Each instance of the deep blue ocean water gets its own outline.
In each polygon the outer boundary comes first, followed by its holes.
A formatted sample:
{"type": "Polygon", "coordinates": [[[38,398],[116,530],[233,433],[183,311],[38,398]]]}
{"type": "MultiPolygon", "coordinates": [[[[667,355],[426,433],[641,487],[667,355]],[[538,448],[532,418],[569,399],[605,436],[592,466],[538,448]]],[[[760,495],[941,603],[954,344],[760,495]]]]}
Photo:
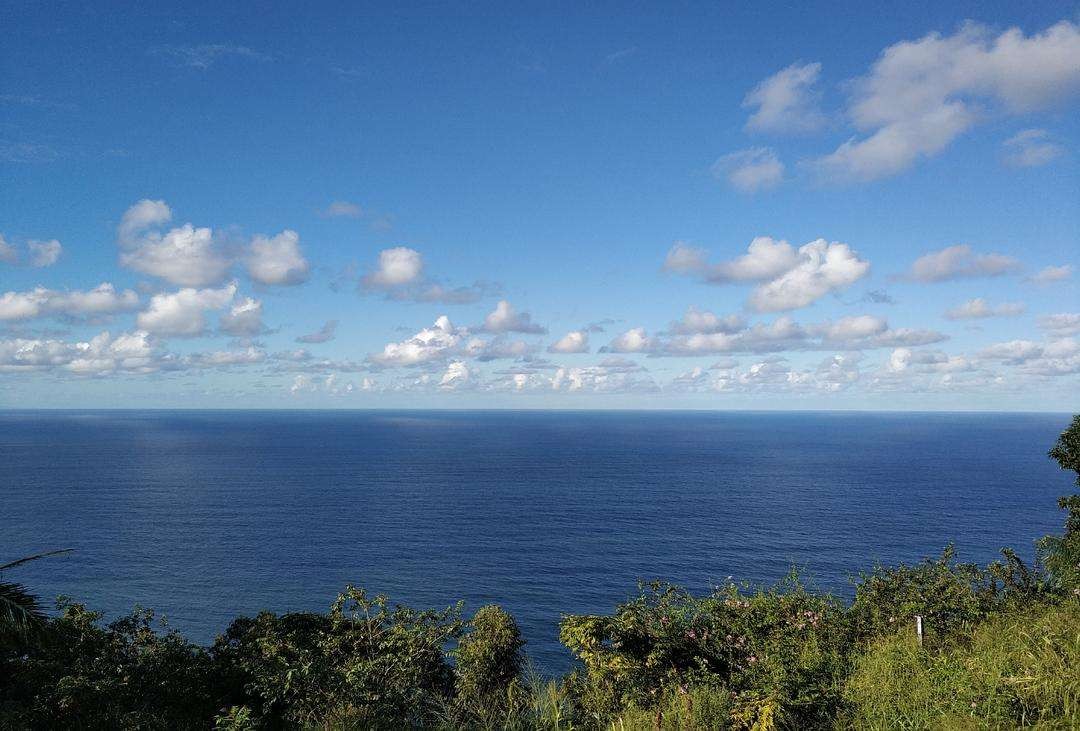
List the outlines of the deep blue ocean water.
{"type": "Polygon", "coordinates": [[[757,582],[775,581],[795,563],[805,567],[819,587],[850,594],[849,576],[875,562],[915,561],[955,541],[961,560],[990,561],[1004,545],[1031,557],[1033,540],[1063,526],[1055,498],[1072,490],[1072,480],[1044,455],[1070,418],[1066,415],[898,413],[502,412],[8,412],[0,412],[0,562],[47,549],[75,548],[75,554],[28,564],[6,577],[23,581],[45,596],[70,595],[113,616],[141,603],[165,614],[174,628],[207,643],[236,615],[261,610],[324,610],[341,587],[351,582],[415,606],[441,607],[463,598],[469,610],[496,601],[514,613],[526,634],[529,654],[540,670],[561,672],[570,662],[556,639],[560,613],[605,612],[633,593],[638,579],[664,578],[701,591],[732,578],[757,582]]]}

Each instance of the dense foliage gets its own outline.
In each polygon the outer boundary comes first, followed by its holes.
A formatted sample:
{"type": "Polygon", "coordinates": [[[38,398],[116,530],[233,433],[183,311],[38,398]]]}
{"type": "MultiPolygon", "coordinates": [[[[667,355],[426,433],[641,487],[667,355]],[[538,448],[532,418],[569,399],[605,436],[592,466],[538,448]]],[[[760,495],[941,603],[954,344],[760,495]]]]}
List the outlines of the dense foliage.
{"type": "MultiPolygon", "coordinates": [[[[142,609],[108,625],[82,605],[61,600],[57,617],[45,618],[24,586],[12,585],[0,616],[0,728],[179,729],[387,728],[478,729],[947,728],[1080,727],[1080,494],[1059,501],[1067,515],[1065,532],[1038,542],[1036,562],[1028,566],[1011,551],[986,567],[956,561],[953,549],[914,565],[878,566],[856,578],[854,599],[850,604],[806,587],[795,572],[773,587],[756,589],[730,584],[701,597],[664,582],[641,585],[639,595],[606,615],[565,616],[559,638],[578,660],[578,669],[560,680],[543,680],[528,674],[522,636],[513,617],[497,606],[485,606],[465,620],[460,605],[440,611],[417,611],[349,586],[325,613],[262,614],[236,619],[209,649],[193,645],[142,609]],[[925,634],[917,638],[914,617],[921,616],[925,634]]],[[[1080,472],[1080,423],[1078,416],[1049,453],[1063,468],[1080,472]]]]}

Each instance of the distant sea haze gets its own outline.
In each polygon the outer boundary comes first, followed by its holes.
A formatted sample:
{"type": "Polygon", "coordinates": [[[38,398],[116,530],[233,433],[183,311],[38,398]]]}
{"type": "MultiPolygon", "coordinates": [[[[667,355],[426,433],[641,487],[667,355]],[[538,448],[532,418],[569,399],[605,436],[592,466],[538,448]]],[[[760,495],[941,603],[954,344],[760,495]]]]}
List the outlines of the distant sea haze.
{"type": "Polygon", "coordinates": [[[46,597],[64,593],[114,616],[138,604],[155,608],[192,639],[209,643],[236,615],[260,611],[321,610],[349,582],[415,606],[441,607],[464,598],[469,612],[486,603],[499,602],[521,622],[532,660],[544,672],[564,671],[570,662],[556,639],[562,613],[606,612],[633,593],[638,579],[664,578],[702,592],[728,579],[771,582],[800,564],[819,587],[848,595],[850,575],[877,562],[915,561],[955,541],[960,559],[985,562],[1010,545],[1028,559],[1035,539],[1062,526],[1055,498],[1074,490],[1069,476],[1046,458],[1046,451],[1070,419],[1064,414],[586,412],[272,412],[226,411],[0,412],[0,463],[4,510],[0,561],[55,548],[75,548],[74,555],[27,564],[18,577],[46,597]]]}

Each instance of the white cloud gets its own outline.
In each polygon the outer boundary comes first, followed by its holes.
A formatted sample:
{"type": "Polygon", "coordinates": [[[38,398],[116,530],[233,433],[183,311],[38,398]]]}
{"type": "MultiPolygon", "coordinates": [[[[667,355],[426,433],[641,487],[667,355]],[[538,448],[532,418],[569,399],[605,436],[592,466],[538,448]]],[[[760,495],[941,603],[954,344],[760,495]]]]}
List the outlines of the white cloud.
{"type": "Polygon", "coordinates": [[[773,353],[787,351],[839,350],[851,351],[886,347],[922,345],[943,341],[946,336],[934,330],[892,329],[884,319],[868,315],[862,315],[803,327],[787,316],[780,317],[770,323],[757,323],[750,327],[728,332],[721,331],[680,334],[664,339],[654,340],[649,343],[648,351],[651,356],[696,356],[723,353],[773,353]]]}
{"type": "Polygon", "coordinates": [[[29,262],[31,266],[41,268],[50,266],[56,263],[60,258],[63,248],[59,241],[54,239],[46,241],[31,240],[27,244],[30,255],[29,262]]]}
{"type": "Polygon", "coordinates": [[[425,264],[421,252],[402,246],[380,251],[377,267],[360,279],[360,286],[363,291],[383,291],[390,300],[452,304],[466,304],[474,302],[496,291],[499,287],[483,282],[477,282],[470,286],[449,287],[425,277],[425,264]]]}
{"type": "Polygon", "coordinates": [[[763,81],[748,94],[742,106],[757,109],[746,122],[746,128],[751,131],[780,133],[817,131],[827,121],[818,107],[818,97],[813,88],[817,81],[821,70],[821,63],[796,64],[791,65],[763,81]]]}
{"type": "Polygon", "coordinates": [[[371,360],[377,364],[387,366],[409,366],[444,359],[453,353],[467,334],[466,330],[454,327],[448,317],[444,315],[438,318],[432,327],[423,329],[411,337],[401,342],[387,344],[381,353],[372,356],[371,360]]]}
{"type": "Polygon", "coordinates": [[[608,345],[602,348],[601,352],[625,353],[635,353],[646,352],[651,349],[653,345],[653,341],[647,334],[644,328],[638,327],[626,331],[619,335],[608,345]]]}
{"type": "Polygon", "coordinates": [[[143,199],[127,209],[123,215],[118,231],[120,242],[137,241],[137,235],[147,229],[167,223],[172,219],[172,211],[163,200],[156,200],[143,199]]]}
{"type": "Polygon", "coordinates": [[[992,277],[1017,272],[1022,268],[1020,262],[1012,257],[996,253],[984,254],[976,254],[968,244],[953,246],[921,256],[913,264],[907,278],[922,282],[939,282],[962,278],[992,277]]]}
{"type": "Polygon", "coordinates": [[[309,275],[310,265],[301,252],[298,234],[291,230],[286,230],[272,237],[257,235],[252,239],[246,258],[246,264],[249,275],[254,281],[268,285],[295,285],[306,281],[309,275]]]}
{"type": "Polygon", "coordinates": [[[983,349],[980,353],[981,357],[993,360],[1000,360],[1015,364],[1041,356],[1043,352],[1042,346],[1032,341],[1020,339],[998,343],[983,349]]]}
{"type": "Polygon", "coordinates": [[[772,148],[757,147],[730,153],[719,158],[711,168],[713,175],[718,179],[725,179],[731,185],[742,192],[751,193],[772,188],[782,182],[784,174],[784,166],[772,148]]]}
{"type": "Polygon", "coordinates": [[[746,325],[745,320],[738,315],[731,315],[720,317],[709,311],[701,310],[693,306],[689,306],[680,321],[672,323],[669,329],[672,333],[685,335],[690,334],[734,333],[744,329],[746,325]]]}
{"type": "Polygon", "coordinates": [[[532,334],[541,334],[546,333],[547,329],[533,322],[529,313],[525,312],[518,313],[507,300],[502,300],[497,303],[495,309],[486,316],[483,325],[483,330],[493,333],[499,333],[514,332],[532,334]]]}
{"type": "Polygon", "coordinates": [[[224,279],[232,262],[220,249],[210,228],[195,228],[190,223],[170,230],[163,234],[152,229],[171,220],[171,210],[164,202],[144,199],[131,207],[125,212],[118,230],[118,237],[121,249],[119,263],[137,271],[164,279],[173,284],[191,287],[218,283],[224,279]]]}
{"type": "Polygon", "coordinates": [[[1070,278],[1073,271],[1073,265],[1066,264],[1059,266],[1049,266],[1045,267],[1035,274],[1027,278],[1028,282],[1041,285],[1059,282],[1070,278]]]}
{"type": "Polygon", "coordinates": [[[1066,20],[1030,37],[1015,27],[995,36],[984,26],[969,22],[950,37],[934,32],[916,41],[904,41],[886,48],[866,76],[856,81],[848,113],[855,126],[869,136],[847,140],[833,153],[814,162],[824,177],[837,180],[870,180],[900,173],[920,158],[936,155],[983,117],[983,102],[995,102],[1004,113],[1026,113],[1051,106],[1080,88],[1080,27],[1066,20]]]}
{"type": "Polygon", "coordinates": [[[49,316],[61,316],[75,318],[90,318],[134,310],[140,305],[138,295],[131,290],[119,291],[110,283],[103,283],[88,291],[58,291],[39,287],[27,292],[7,292],[0,296],[0,320],[24,320],[49,316]]]}
{"type": "Polygon", "coordinates": [[[870,264],[862,259],[846,244],[819,239],[799,248],[799,263],[780,277],[757,287],[748,301],[749,306],[759,312],[773,312],[801,308],[813,303],[830,292],[842,290],[860,279],[869,272],[870,264]]]}
{"type": "Polygon", "coordinates": [[[818,239],[795,250],[785,241],[757,236],[748,247],[746,254],[730,261],[712,265],[707,264],[705,252],[677,242],[669,252],[665,268],[682,273],[698,273],[709,283],[720,284],[735,282],[761,282],[751,294],[747,306],[758,312],[771,312],[795,309],[809,305],[831,292],[843,290],[869,273],[870,265],[846,244],[818,239]]]}
{"type": "Polygon", "coordinates": [[[472,385],[473,377],[473,372],[465,361],[454,361],[449,363],[446,370],[440,379],[439,386],[440,390],[462,390],[472,385]]]}
{"type": "Polygon", "coordinates": [[[529,357],[538,350],[539,346],[519,340],[510,340],[503,336],[499,336],[489,341],[484,341],[478,338],[473,338],[465,345],[464,354],[483,362],[501,359],[520,359],[529,357]]]}
{"type": "Polygon", "coordinates": [[[1003,303],[992,307],[984,298],[974,298],[946,311],[944,315],[947,319],[952,320],[1018,316],[1026,310],[1025,305],[1021,303],[1003,303]]]}
{"type": "Polygon", "coordinates": [[[663,267],[667,271],[683,274],[698,272],[706,269],[708,253],[706,249],[693,247],[682,241],[676,241],[667,254],[663,267]]]}
{"type": "Polygon", "coordinates": [[[1068,336],[1080,334],[1080,313],[1057,313],[1038,317],[1038,323],[1039,327],[1052,333],[1058,336],[1068,336]]]}
{"type": "Polygon", "coordinates": [[[417,250],[402,246],[381,251],[379,255],[378,268],[364,278],[363,283],[369,288],[391,288],[413,283],[419,280],[422,274],[424,266],[422,256],[417,250]]]}
{"type": "Polygon", "coordinates": [[[237,336],[251,336],[259,334],[265,329],[262,321],[263,307],[260,301],[247,297],[233,305],[228,312],[222,315],[219,320],[219,325],[222,331],[237,336]]]}
{"type": "Polygon", "coordinates": [[[112,337],[109,332],[103,332],[87,341],[67,342],[58,340],[22,339],[0,340],[0,372],[14,372],[53,369],[63,369],[77,375],[102,375],[119,371],[135,373],[153,372],[159,368],[148,333],[136,331],[112,337]]]}
{"type": "Polygon", "coordinates": [[[583,330],[575,330],[567,333],[561,338],[549,346],[548,352],[565,354],[588,353],[589,351],[588,333],[583,330]]]}
{"type": "MultiPolygon", "coordinates": [[[[196,227],[189,223],[171,229],[163,233],[156,229],[172,220],[172,212],[164,201],[144,199],[130,207],[125,213],[118,228],[121,264],[140,272],[161,278],[173,284],[185,287],[201,287],[220,283],[225,279],[239,254],[228,250],[217,238],[210,227],[196,227]]],[[[299,246],[299,237],[294,231],[286,230],[273,237],[255,235],[243,254],[249,276],[256,282],[269,285],[288,285],[299,284],[307,279],[310,267],[299,246]]]]}
{"type": "Polygon", "coordinates": [[[762,281],[774,279],[795,268],[800,262],[800,254],[784,240],[778,241],[766,236],[753,238],[749,245],[746,254],[728,262],[723,262],[710,268],[705,276],[708,281],[718,283],[745,281],[762,281]]]}
{"type": "Polygon", "coordinates": [[[320,329],[315,332],[296,337],[296,342],[310,344],[324,343],[333,340],[338,324],[338,320],[329,320],[320,329]]]}
{"type": "Polygon", "coordinates": [[[219,289],[203,289],[185,288],[173,293],[159,294],[152,297],[148,308],[137,316],[137,324],[140,329],[160,335],[179,336],[196,336],[202,334],[206,328],[205,311],[222,309],[231,303],[238,287],[233,283],[219,289]]]}
{"type": "Polygon", "coordinates": [[[1026,129],[1004,141],[1005,155],[1004,159],[1007,164],[1014,167],[1038,167],[1043,166],[1063,156],[1065,151],[1064,147],[1051,140],[1049,133],[1043,129],[1026,129]]]}

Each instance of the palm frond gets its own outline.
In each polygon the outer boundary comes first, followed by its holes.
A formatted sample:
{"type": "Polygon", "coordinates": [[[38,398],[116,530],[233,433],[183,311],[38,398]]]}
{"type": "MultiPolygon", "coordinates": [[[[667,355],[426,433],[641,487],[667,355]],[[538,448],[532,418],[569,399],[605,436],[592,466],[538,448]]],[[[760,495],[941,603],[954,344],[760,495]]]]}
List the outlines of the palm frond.
{"type": "Polygon", "coordinates": [[[0,566],[0,572],[36,560],[47,557],[70,553],[75,549],[59,549],[28,556],[0,566]]]}
{"type": "Polygon", "coordinates": [[[45,616],[39,599],[24,586],[20,584],[8,582],[0,582],[0,633],[9,633],[21,636],[27,636],[44,621],[45,616]]]}

